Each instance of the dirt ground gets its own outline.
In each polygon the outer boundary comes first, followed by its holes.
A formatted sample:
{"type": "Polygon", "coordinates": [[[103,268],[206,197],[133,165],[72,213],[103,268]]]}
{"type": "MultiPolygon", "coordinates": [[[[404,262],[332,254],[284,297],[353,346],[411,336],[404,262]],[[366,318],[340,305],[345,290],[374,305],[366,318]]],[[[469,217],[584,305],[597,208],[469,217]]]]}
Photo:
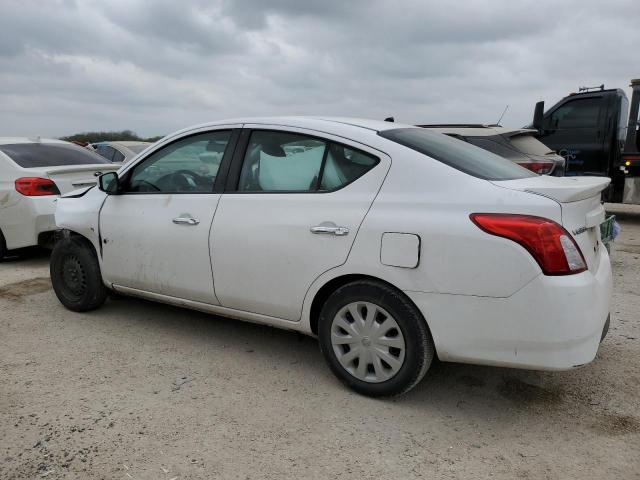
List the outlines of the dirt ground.
{"type": "Polygon", "coordinates": [[[435,365],[421,384],[408,395],[393,400],[374,400],[349,392],[333,376],[324,363],[315,340],[290,333],[139,300],[112,300],[95,313],[77,314],[63,309],[50,288],[47,253],[29,252],[20,258],[0,263],[0,478],[157,479],[349,478],[362,479],[464,478],[535,479],[640,479],[640,208],[618,208],[622,231],[612,255],[615,280],[611,329],[593,363],[576,371],[548,373],[442,363],[435,365]]]}

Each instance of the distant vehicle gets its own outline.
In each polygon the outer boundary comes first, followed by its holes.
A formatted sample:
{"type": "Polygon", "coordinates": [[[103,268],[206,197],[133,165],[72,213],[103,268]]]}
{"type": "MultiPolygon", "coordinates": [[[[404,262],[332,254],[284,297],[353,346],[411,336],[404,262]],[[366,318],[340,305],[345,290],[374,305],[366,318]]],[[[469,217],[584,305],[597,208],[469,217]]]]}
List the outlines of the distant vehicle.
{"type": "Polygon", "coordinates": [[[44,245],[49,243],[56,228],[54,218],[56,201],[60,195],[82,187],[94,185],[99,175],[106,172],[117,170],[120,166],[111,164],[98,155],[84,148],[65,141],[46,139],[8,138],[0,138],[0,259],[4,257],[9,250],[35,245],[44,245]]]}
{"type": "Polygon", "coordinates": [[[565,159],[535,138],[537,131],[532,129],[510,128],[494,125],[440,124],[442,125],[418,125],[423,128],[427,128],[462,140],[489,151],[516,163],[536,173],[563,177],[565,169],[565,159]]]}
{"type": "Polygon", "coordinates": [[[153,143],[149,142],[124,141],[112,141],[108,142],[102,142],[91,144],[91,147],[100,155],[106,159],[114,163],[126,163],[144,150],[153,143]]]}
{"type": "Polygon", "coordinates": [[[640,204],[640,136],[637,132],[640,97],[640,80],[632,80],[633,95],[630,104],[624,91],[620,89],[605,89],[603,85],[593,88],[581,88],[578,93],[571,93],[544,112],[544,102],[537,102],[531,127],[537,130],[537,138],[550,148],[555,150],[567,159],[566,176],[609,176],[612,180],[611,185],[604,193],[605,201],[640,204]]]}
{"type": "Polygon", "coordinates": [[[356,391],[372,396],[395,395],[408,391],[425,375],[435,354],[442,360],[550,370],[569,369],[592,361],[608,326],[612,279],[609,257],[601,241],[599,226],[605,215],[599,193],[610,183],[608,178],[562,178],[539,175],[475,146],[423,128],[373,120],[281,117],[216,122],[183,130],[165,138],[118,171],[101,175],[99,187],[57,202],[56,223],[64,231],[52,254],[50,268],[53,287],[61,303],[70,310],[85,311],[100,307],[111,291],[316,335],[325,359],[336,376],[356,391]],[[221,163],[207,161],[215,151],[223,154],[221,163]]]}

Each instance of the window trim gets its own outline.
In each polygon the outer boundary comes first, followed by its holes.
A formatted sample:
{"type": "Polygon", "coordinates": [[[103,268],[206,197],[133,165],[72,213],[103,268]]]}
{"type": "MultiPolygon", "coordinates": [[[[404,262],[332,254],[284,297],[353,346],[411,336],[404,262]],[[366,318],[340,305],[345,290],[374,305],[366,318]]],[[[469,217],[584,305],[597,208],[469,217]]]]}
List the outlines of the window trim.
{"type": "Polygon", "coordinates": [[[266,126],[264,128],[258,127],[243,128],[238,141],[229,174],[225,186],[224,193],[269,195],[280,194],[324,194],[333,193],[343,189],[366,175],[382,163],[380,156],[345,143],[341,142],[315,134],[288,129],[271,128],[266,126]],[[242,191],[238,189],[241,173],[251,136],[254,131],[290,134],[304,136],[324,142],[326,144],[317,181],[315,190],[288,190],[266,191],[242,191]],[[320,186],[327,156],[331,144],[335,144],[359,152],[376,160],[375,164],[363,174],[336,188],[329,190],[320,190],[320,186]]]}
{"type": "Polygon", "coordinates": [[[147,161],[150,157],[173,144],[195,136],[218,132],[230,131],[229,140],[219,167],[213,187],[211,191],[187,192],[182,191],[146,192],[141,192],[123,191],[118,194],[123,195],[180,195],[189,194],[187,195],[219,194],[223,193],[229,168],[229,165],[235,152],[240,134],[240,128],[217,128],[190,133],[190,134],[178,137],[162,145],[150,152],[125,171],[121,179],[127,186],[135,169],[147,161]]]}

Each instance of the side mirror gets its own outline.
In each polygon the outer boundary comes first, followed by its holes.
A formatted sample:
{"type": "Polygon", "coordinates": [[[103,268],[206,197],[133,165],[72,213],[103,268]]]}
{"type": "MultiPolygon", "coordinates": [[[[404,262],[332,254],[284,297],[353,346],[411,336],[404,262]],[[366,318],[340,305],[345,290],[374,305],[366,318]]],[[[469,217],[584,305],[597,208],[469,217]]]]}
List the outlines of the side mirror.
{"type": "Polygon", "coordinates": [[[102,191],[108,194],[117,194],[120,192],[119,185],[119,178],[117,172],[109,172],[102,175],[98,178],[98,188],[102,191]]]}

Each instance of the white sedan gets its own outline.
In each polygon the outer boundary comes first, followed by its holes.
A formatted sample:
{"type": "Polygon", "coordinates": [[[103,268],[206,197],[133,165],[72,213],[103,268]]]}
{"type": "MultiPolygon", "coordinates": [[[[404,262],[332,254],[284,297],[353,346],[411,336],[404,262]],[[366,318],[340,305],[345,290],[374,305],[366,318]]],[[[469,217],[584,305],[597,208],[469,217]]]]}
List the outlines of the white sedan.
{"type": "Polygon", "coordinates": [[[511,162],[472,145],[420,128],[379,121],[293,117],[223,121],[186,129],[165,138],[119,172],[102,175],[98,187],[59,201],[55,220],[65,234],[51,255],[51,277],[57,297],[70,310],[87,311],[101,306],[111,291],[316,335],[329,366],[341,380],[356,391],[373,396],[401,394],[421,381],[436,354],[440,360],[548,370],[569,369],[592,361],[608,326],[612,279],[609,257],[600,239],[599,225],[605,218],[600,196],[610,179],[593,177],[565,178],[539,176],[511,162]],[[210,152],[222,152],[220,163],[206,161],[210,152]]]}
{"type": "Polygon", "coordinates": [[[11,250],[29,246],[49,243],[56,228],[54,219],[55,203],[61,193],[66,193],[84,186],[95,184],[98,176],[105,172],[117,170],[120,166],[111,164],[98,155],[71,143],[53,139],[0,137],[0,260],[11,250]]]}

